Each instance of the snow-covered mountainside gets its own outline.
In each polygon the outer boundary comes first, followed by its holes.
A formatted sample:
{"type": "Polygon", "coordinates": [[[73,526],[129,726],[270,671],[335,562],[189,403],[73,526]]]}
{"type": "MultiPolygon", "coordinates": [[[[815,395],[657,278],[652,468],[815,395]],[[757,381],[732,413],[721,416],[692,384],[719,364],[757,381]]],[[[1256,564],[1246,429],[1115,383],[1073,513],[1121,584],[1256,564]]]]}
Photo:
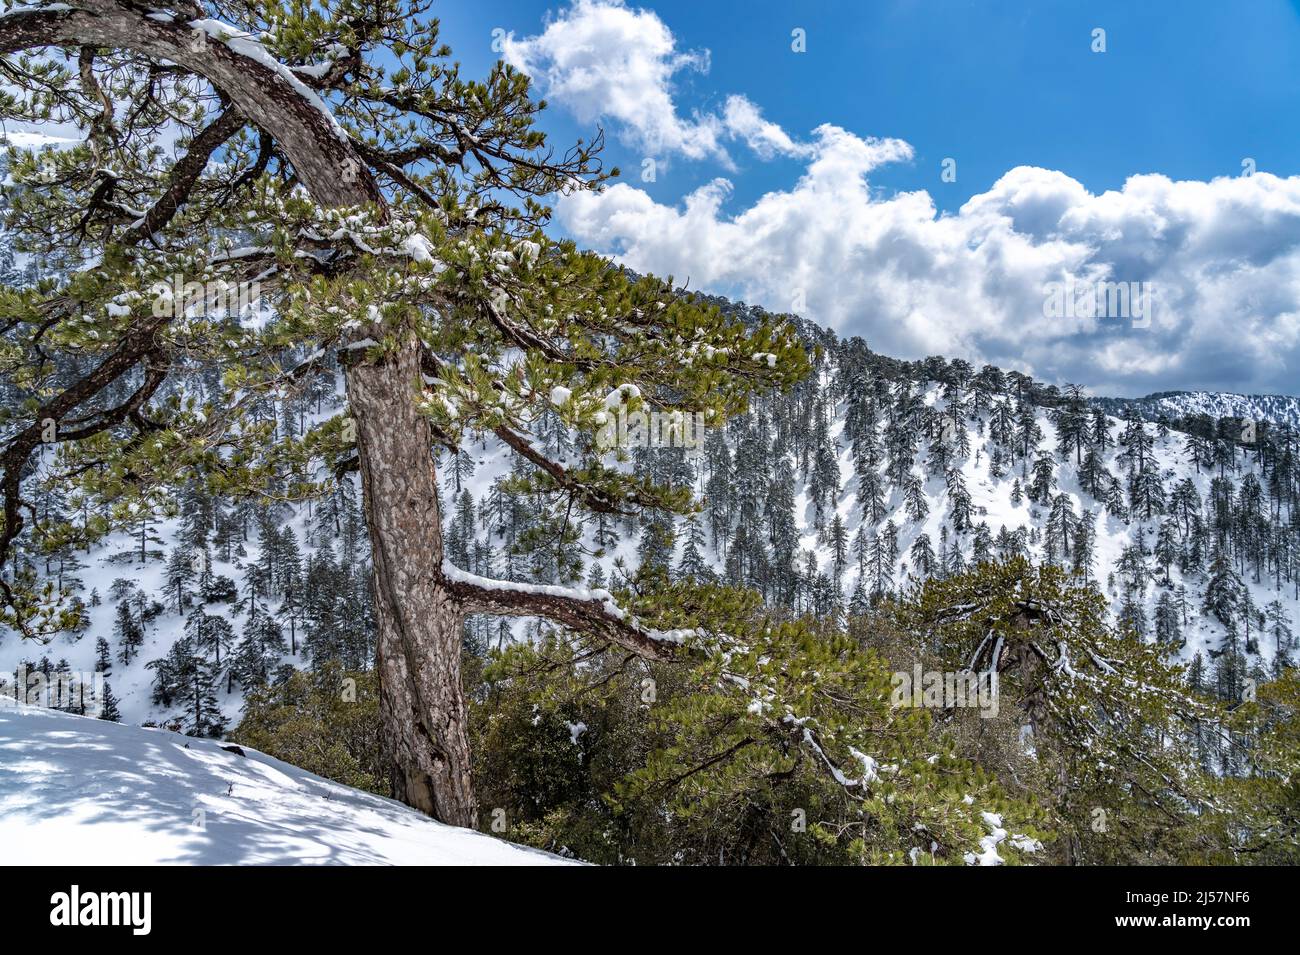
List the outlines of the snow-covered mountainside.
{"type": "MultiPolygon", "coordinates": [[[[1300,478],[1294,429],[1284,426],[1242,443],[1234,429],[1196,433],[1143,422],[1138,408],[1122,407],[1124,419],[1019,374],[953,360],[899,361],[799,320],[799,332],[817,354],[814,373],[790,394],[765,398],[721,429],[706,429],[702,447],[636,448],[622,465],[660,483],[689,487],[705,504],[698,516],[572,517],[561,500],[519,493],[509,481],[532,466],[495,440],[476,438],[439,461],[447,558],[456,568],[492,579],[616,589],[645,564],[757,589],[772,604],[840,620],[925,578],[957,573],[975,562],[1018,554],[1059,564],[1098,584],[1117,618],[1208,668],[1226,651],[1245,654],[1219,691],[1233,698],[1247,669],[1268,668],[1291,652],[1300,578],[1300,478]]],[[[239,720],[246,688],[334,659],[354,670],[370,666],[373,650],[366,535],[355,482],[347,480],[325,500],[265,504],[181,489],[160,517],[142,510],[121,531],[87,547],[72,545],[28,560],[29,571],[75,593],[84,604],[84,625],[41,645],[0,629],[0,686],[19,672],[101,674],[125,723],[158,723],[206,737],[229,732],[239,720]]],[[[338,369],[325,360],[306,393],[264,400],[263,415],[284,438],[343,412],[338,369]]],[[[470,619],[466,644],[481,651],[536,629],[536,622],[470,619]]],[[[534,441],[559,461],[574,440],[547,414],[534,424],[534,441]]],[[[44,516],[54,519],[78,505],[34,481],[32,493],[44,516]]],[[[755,309],[722,303],[744,319],[755,309]]],[[[187,385],[203,396],[201,375],[187,385]]]]}
{"type": "MultiPolygon", "coordinates": [[[[702,449],[653,448],[634,451],[627,465],[664,482],[690,486],[706,505],[690,520],[662,515],[570,522],[561,505],[512,492],[505,482],[528,467],[509,448],[477,440],[441,462],[448,559],[466,572],[510,580],[613,588],[646,563],[756,588],[772,603],[819,616],[843,616],[926,577],[956,573],[973,562],[1016,553],[1061,564],[1098,583],[1118,619],[1208,665],[1227,648],[1246,652],[1240,672],[1289,653],[1298,606],[1293,437],[1284,432],[1252,447],[1115,418],[1085,407],[1035,404],[1036,386],[1022,376],[940,360],[904,364],[822,334],[818,371],[790,395],[766,399],[722,430],[708,431],[702,449]]],[[[267,508],[182,493],[172,518],[149,519],[86,550],[70,547],[33,568],[78,590],[86,605],[86,626],[43,645],[0,632],[0,681],[19,669],[104,673],[125,722],[158,722],[204,736],[227,732],[239,719],[245,687],[333,658],[352,668],[368,666],[372,651],[365,536],[353,484],[326,500],[267,508]]],[[[289,433],[338,411],[336,379],[325,373],[312,408],[268,406],[267,415],[289,433]]],[[[528,623],[471,620],[469,639],[481,649],[527,632],[528,623]]],[[[538,445],[561,457],[570,438],[545,418],[536,428],[538,445]]]]}
{"type": "Polygon", "coordinates": [[[1171,391],[1155,393],[1139,399],[1107,398],[1093,398],[1092,403],[1112,414],[1121,414],[1125,408],[1133,407],[1147,420],[1156,421],[1163,417],[1171,421],[1199,416],[1214,418],[1232,418],[1300,427],[1300,398],[1288,395],[1247,395],[1228,392],[1171,391]]]}
{"type": "Polygon", "coordinates": [[[211,740],[189,738],[163,730],[139,728],[41,708],[0,704],[0,839],[6,863],[36,864],[134,865],[169,864],[532,865],[566,864],[566,860],[469,830],[443,825],[401,804],[326,780],[250,749],[240,755],[211,740]]]}

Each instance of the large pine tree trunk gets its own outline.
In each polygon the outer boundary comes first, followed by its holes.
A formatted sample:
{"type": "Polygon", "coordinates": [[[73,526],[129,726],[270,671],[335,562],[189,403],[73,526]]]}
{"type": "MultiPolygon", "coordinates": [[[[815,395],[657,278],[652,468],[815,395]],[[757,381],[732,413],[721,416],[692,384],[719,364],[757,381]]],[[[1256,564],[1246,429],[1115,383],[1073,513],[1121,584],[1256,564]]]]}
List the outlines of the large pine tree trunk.
{"type": "Polygon", "coordinates": [[[356,427],[365,512],[372,547],[377,635],[377,663],[381,697],[381,738],[393,767],[395,797],[445,823],[471,827],[476,825],[476,806],[471,783],[466,707],[460,680],[462,615],[450,593],[439,583],[443,544],[429,425],[415,407],[420,372],[418,342],[409,333],[397,350],[376,361],[354,361],[346,370],[347,391],[356,427]]]}

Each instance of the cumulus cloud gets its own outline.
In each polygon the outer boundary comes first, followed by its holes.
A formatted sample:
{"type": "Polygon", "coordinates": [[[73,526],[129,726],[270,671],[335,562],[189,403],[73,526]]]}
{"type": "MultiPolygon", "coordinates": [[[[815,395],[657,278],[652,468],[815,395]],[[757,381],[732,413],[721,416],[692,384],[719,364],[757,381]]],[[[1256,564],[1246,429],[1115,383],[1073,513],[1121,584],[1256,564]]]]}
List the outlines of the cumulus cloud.
{"type": "Polygon", "coordinates": [[[763,118],[759,109],[743,95],[732,95],[727,98],[721,123],[729,135],[742,140],[762,158],[768,159],[778,155],[808,155],[812,147],[797,143],[777,124],[763,118]]]}
{"type": "Polygon", "coordinates": [[[550,20],[541,34],[517,40],[512,34],[503,41],[502,58],[537,81],[548,99],[572,112],[578,120],[587,123],[612,119],[621,138],[657,156],[679,155],[692,160],[711,159],[731,166],[726,142],[741,140],[763,157],[804,151],[778,125],[763,119],[758,108],[741,94],[728,97],[721,111],[696,111],[684,116],[673,99],[678,74],[708,73],[709,51],[680,51],[673,33],[654,11],[628,7],[620,0],[576,0],[550,20]]]}
{"type": "Polygon", "coordinates": [[[806,165],[793,186],[765,194],[747,208],[731,210],[732,182],[719,177],[669,205],[628,184],[560,199],[557,219],[574,238],[639,270],[691,279],[692,286],[739,296],[779,311],[795,311],[899,357],[958,355],[1121,394],[1180,387],[1296,392],[1295,369],[1300,363],[1300,178],[1281,179],[1271,175],[1177,182],[1160,175],[1135,175],[1119,190],[1096,195],[1062,172],[1029,167],[1014,168],[954,214],[939,214],[925,190],[884,196],[868,182],[873,169],[914,157],[909,143],[863,137],[827,124],[800,142],[741,94],[731,94],[714,110],[684,113],[674,98],[680,77],[708,72],[708,50],[684,51],[658,14],[615,0],[574,0],[535,36],[506,39],[503,57],[536,80],[547,97],[585,122],[610,121],[619,137],[655,156],[717,162],[728,175],[735,170],[727,148],[740,143],[760,158],[797,157],[806,165]]]}
{"type": "Polygon", "coordinates": [[[1064,173],[1032,167],[1012,168],[987,192],[974,196],[955,214],[939,214],[925,190],[881,197],[869,184],[868,173],[885,163],[912,158],[911,146],[897,140],[872,140],[826,124],[815,131],[804,172],[791,188],[765,194],[747,208],[727,211],[732,184],[718,178],[671,206],[627,184],[562,199],[558,220],[579,242],[609,253],[634,269],[690,279],[692,287],[733,294],[778,311],[797,311],[846,335],[859,334],[880,351],[902,357],[962,356],[1127,395],[1180,387],[1295,392],[1300,356],[1300,176],[1284,179],[1268,174],[1203,181],[1173,181],[1161,175],[1133,175],[1120,190],[1095,195],[1064,173]],[[1063,296],[1090,302],[1094,289],[1110,307],[1060,309],[1063,296]],[[1117,282],[1137,295],[1124,313],[1115,309],[1117,282]]]}

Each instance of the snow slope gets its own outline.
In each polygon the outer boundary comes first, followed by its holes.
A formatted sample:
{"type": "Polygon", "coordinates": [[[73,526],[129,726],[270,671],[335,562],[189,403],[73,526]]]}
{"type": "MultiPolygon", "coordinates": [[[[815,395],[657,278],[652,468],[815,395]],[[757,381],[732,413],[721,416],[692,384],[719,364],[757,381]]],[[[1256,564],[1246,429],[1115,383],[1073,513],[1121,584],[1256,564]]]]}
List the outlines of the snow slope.
{"type": "MultiPolygon", "coordinates": [[[[957,459],[975,510],[975,523],[986,522],[992,533],[1024,527],[1036,531],[1041,539],[1027,548],[1034,563],[1042,563],[1046,550],[1041,538],[1047,526],[1048,508],[1025,499],[1013,506],[1010,487],[1017,479],[1027,488],[1028,478],[1019,464],[996,480],[987,473],[992,443],[983,429],[967,423],[970,455],[957,459]]],[[[1092,511],[1096,518],[1095,558],[1091,576],[1108,599],[1112,620],[1118,614],[1124,596],[1111,578],[1124,548],[1142,537],[1148,550],[1155,542],[1163,517],[1118,519],[1081,486],[1073,457],[1056,458],[1057,493],[1067,494],[1077,515],[1092,511]]],[[[1207,658],[1222,647],[1225,631],[1219,622],[1201,610],[1207,577],[1202,573],[1182,574],[1176,566],[1170,569],[1170,581],[1166,585],[1149,552],[1145,561],[1152,576],[1137,601],[1151,622],[1159,596],[1181,584],[1188,589],[1190,604],[1181,637],[1186,641],[1178,656],[1188,663],[1199,652],[1207,658]]],[[[899,555],[890,573],[896,585],[907,579],[910,547],[922,533],[928,534],[937,552],[942,528],[953,524],[944,478],[926,474],[923,465],[926,453],[923,441],[912,472],[923,477],[928,515],[917,525],[907,519],[901,493],[894,488],[886,497],[884,522],[892,519],[899,527],[899,555]]],[[[1190,461],[1187,435],[1172,431],[1154,440],[1153,451],[1167,493],[1182,479],[1191,479],[1203,499],[1208,501],[1210,483],[1216,472],[1196,469],[1190,461]]],[[[849,531],[855,533],[861,521],[851,450],[843,437],[843,407],[837,408],[831,434],[838,439],[842,491],[835,506],[849,531]]],[[[1257,608],[1277,599],[1293,621],[1300,619],[1300,596],[1290,584],[1278,585],[1266,575],[1256,582],[1247,571],[1242,580],[1257,608]]],[[[800,487],[801,546],[818,553],[824,570],[830,563],[812,521],[805,491],[800,487]]],[[[1118,441],[1123,425],[1117,418],[1108,419],[1114,443],[1102,457],[1109,472],[1122,478],[1126,474],[1118,441]]],[[[1039,408],[1035,418],[1044,435],[1040,446],[1045,452],[1057,446],[1057,430],[1047,413],[1039,408]]],[[[1253,456],[1240,457],[1240,471],[1231,476],[1235,487],[1250,472],[1268,486],[1253,456]]],[[[939,386],[930,386],[921,397],[931,407],[942,407],[939,386]]],[[[1274,647],[1261,637],[1264,659],[1271,661],[1274,647]]],[[[846,580],[845,591],[849,593],[857,578],[854,570],[846,580]]],[[[970,558],[969,539],[963,542],[964,556],[970,558]]]]}
{"type": "Polygon", "coordinates": [[[566,860],[469,830],[440,824],[396,802],[339,785],[250,749],[243,758],[215,742],[9,703],[0,704],[0,859],[9,864],[60,864],[72,860],[85,865],[220,864],[259,865],[311,864],[526,865],[568,864],[566,860]]]}
{"type": "Polygon", "coordinates": [[[1174,419],[1196,415],[1207,415],[1213,418],[1231,417],[1300,427],[1300,398],[1288,395],[1249,395],[1227,392],[1175,391],[1157,393],[1138,399],[1094,398],[1091,402],[1112,414],[1119,414],[1128,406],[1136,407],[1140,413],[1149,420],[1157,420],[1162,416],[1174,419]]]}

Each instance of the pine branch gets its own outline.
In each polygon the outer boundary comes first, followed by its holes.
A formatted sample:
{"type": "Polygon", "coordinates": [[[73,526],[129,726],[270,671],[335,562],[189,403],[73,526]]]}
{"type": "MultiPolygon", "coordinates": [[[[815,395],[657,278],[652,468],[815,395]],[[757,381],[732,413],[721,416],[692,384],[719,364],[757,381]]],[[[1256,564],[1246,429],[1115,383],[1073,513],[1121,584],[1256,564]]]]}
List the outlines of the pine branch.
{"type": "Polygon", "coordinates": [[[442,583],[457,599],[465,613],[482,613],[503,616],[534,616],[551,620],[577,632],[607,640],[650,660],[666,661],[678,658],[683,653],[683,643],[695,633],[688,630],[661,631],[643,626],[630,612],[619,606],[608,591],[582,589],[494,580],[467,573],[444,561],[441,574],[442,583]]]}

